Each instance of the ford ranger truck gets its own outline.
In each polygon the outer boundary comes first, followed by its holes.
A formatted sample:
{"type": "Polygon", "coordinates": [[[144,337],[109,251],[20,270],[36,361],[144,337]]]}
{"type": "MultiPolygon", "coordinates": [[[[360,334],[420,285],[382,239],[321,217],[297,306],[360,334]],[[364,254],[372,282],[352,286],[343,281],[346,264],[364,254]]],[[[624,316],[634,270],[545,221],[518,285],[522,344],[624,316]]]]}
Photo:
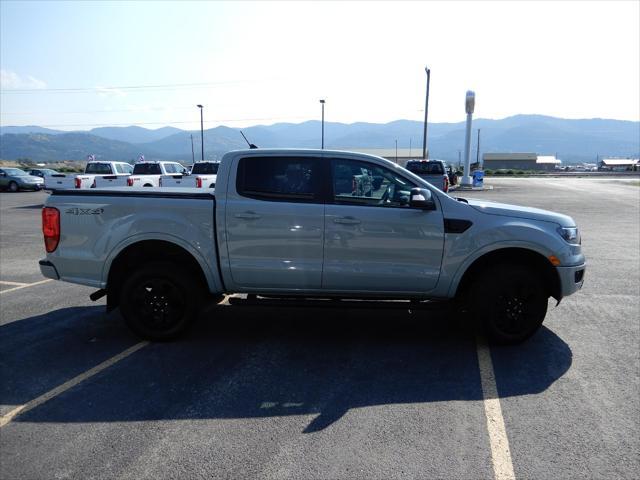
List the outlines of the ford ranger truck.
{"type": "Polygon", "coordinates": [[[549,297],[559,300],[578,291],[584,283],[585,263],[579,231],[572,217],[540,209],[451,197],[409,171],[382,158],[364,154],[325,150],[251,149],[226,153],[221,162],[215,190],[188,188],[122,188],[54,191],[48,198],[42,212],[46,257],[39,262],[44,277],[95,287],[92,300],[107,294],[107,309],[119,308],[126,323],[139,336],[150,339],[168,339],[178,336],[191,324],[205,301],[221,300],[225,294],[345,299],[455,300],[454,304],[467,305],[470,316],[482,324],[493,342],[518,343],[536,333],[545,318],[549,297]],[[353,179],[365,170],[376,180],[370,191],[353,193],[353,179]]]}

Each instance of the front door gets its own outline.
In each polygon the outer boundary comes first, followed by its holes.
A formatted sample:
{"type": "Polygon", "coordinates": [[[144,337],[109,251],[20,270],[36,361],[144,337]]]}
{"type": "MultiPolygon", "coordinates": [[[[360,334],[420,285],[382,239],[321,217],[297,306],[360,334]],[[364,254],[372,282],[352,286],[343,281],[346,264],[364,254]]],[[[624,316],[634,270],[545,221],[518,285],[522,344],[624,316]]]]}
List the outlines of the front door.
{"type": "Polygon", "coordinates": [[[346,159],[333,159],[331,168],[333,189],[331,201],[325,207],[325,255],[322,288],[327,291],[410,293],[427,292],[435,287],[440,273],[444,239],[443,215],[438,204],[436,210],[428,211],[407,207],[410,188],[418,186],[395,171],[373,163],[346,159]]]}
{"type": "Polygon", "coordinates": [[[226,202],[226,228],[229,268],[235,287],[280,289],[289,291],[300,290],[320,289],[322,272],[324,224],[324,203],[320,192],[321,184],[318,158],[304,157],[271,156],[259,157],[250,156],[239,160],[235,193],[230,187],[226,202]]]}

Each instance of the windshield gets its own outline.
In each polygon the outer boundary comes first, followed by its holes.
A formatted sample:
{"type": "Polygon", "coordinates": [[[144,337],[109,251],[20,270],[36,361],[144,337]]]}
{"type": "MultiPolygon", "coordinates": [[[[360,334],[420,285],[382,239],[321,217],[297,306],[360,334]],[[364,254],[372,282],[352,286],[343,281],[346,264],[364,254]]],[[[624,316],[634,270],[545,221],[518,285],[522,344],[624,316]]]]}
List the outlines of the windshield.
{"type": "Polygon", "coordinates": [[[108,163],[88,163],[85,170],[85,174],[112,174],[111,165],[108,163]]]}
{"type": "Polygon", "coordinates": [[[12,176],[25,176],[29,175],[24,171],[16,168],[7,168],[3,170],[7,175],[12,176]]]}
{"type": "Polygon", "coordinates": [[[194,164],[192,169],[191,174],[217,174],[218,169],[219,167],[219,163],[203,162],[194,164]]]}

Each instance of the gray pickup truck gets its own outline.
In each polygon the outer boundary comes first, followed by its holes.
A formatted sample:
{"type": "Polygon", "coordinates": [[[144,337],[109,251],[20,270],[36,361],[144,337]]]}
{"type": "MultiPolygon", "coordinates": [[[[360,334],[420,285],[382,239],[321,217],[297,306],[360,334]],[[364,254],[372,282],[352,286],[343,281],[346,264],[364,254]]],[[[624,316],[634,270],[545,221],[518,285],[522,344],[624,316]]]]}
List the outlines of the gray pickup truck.
{"type": "Polygon", "coordinates": [[[381,158],[363,154],[322,150],[253,149],[226,153],[220,164],[215,190],[168,188],[121,188],[54,191],[43,209],[43,231],[47,255],[39,264],[45,277],[92,286],[100,290],[91,295],[94,300],[106,294],[108,309],[119,308],[127,324],[140,336],[152,339],[169,339],[183,332],[197,314],[203,302],[233,293],[310,298],[387,300],[395,299],[421,303],[426,300],[457,300],[453,304],[466,306],[473,319],[482,322],[491,340],[504,343],[519,343],[533,334],[543,322],[550,296],[558,301],[582,288],[585,266],[578,229],[571,217],[538,209],[453,198],[403,168],[381,158]],[[353,181],[365,168],[376,181],[370,191],[354,194],[353,181]]]}

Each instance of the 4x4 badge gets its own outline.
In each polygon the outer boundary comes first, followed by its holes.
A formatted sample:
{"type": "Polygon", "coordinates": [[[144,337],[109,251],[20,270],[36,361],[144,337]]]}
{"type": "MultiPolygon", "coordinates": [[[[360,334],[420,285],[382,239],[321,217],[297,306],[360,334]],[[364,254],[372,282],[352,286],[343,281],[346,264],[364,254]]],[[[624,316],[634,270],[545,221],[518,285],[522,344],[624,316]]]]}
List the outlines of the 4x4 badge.
{"type": "Polygon", "coordinates": [[[77,215],[99,215],[103,213],[105,209],[101,208],[90,209],[76,208],[70,208],[65,211],[66,214],[77,215]]]}

